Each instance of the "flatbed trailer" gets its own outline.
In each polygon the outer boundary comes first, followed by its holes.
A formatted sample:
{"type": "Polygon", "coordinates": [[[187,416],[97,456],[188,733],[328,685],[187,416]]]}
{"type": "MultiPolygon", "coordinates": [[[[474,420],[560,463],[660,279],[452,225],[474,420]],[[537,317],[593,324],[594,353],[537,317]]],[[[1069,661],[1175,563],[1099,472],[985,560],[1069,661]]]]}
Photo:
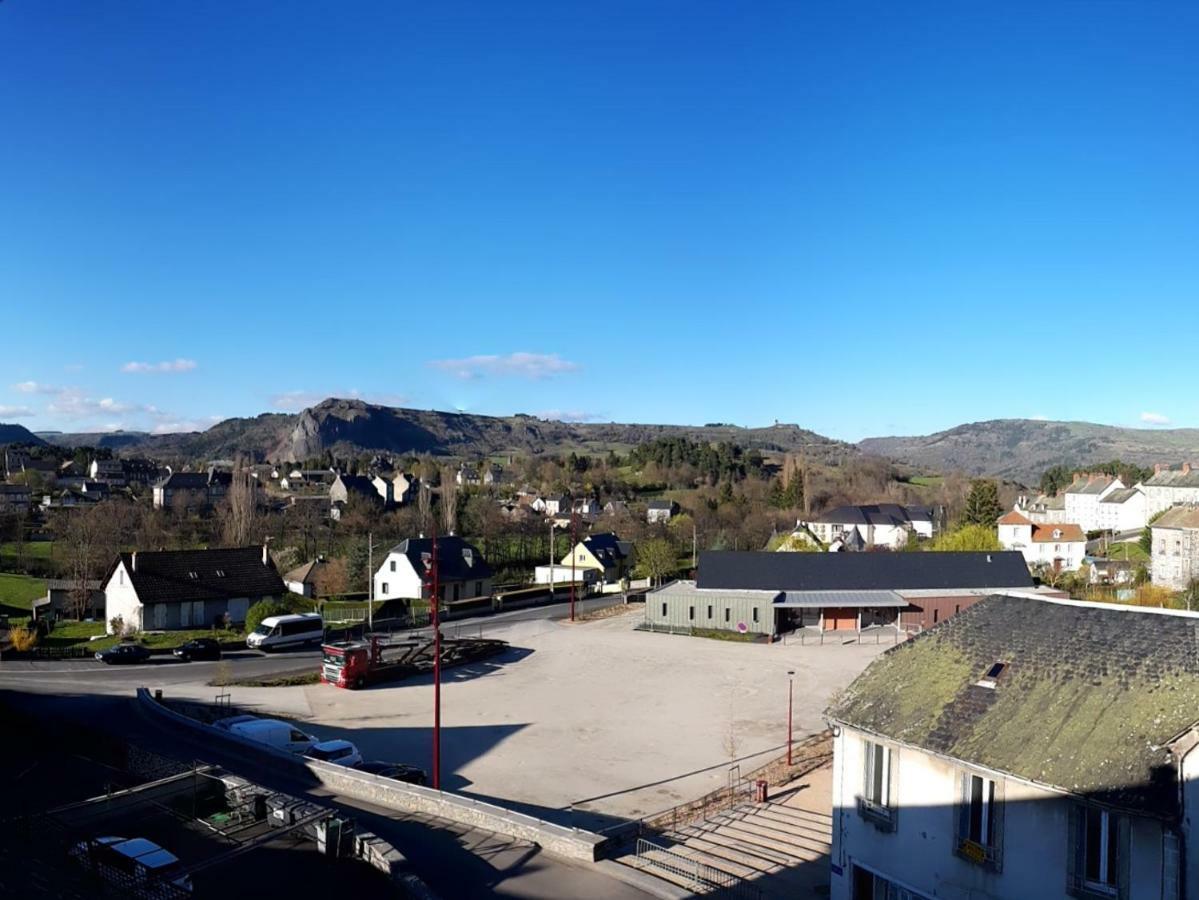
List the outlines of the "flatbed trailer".
{"type": "MultiPolygon", "coordinates": [[[[348,689],[360,689],[376,683],[399,680],[433,670],[434,643],[431,638],[405,638],[385,644],[383,635],[369,634],[361,640],[331,642],[323,645],[320,675],[322,683],[348,689]]],[[[447,639],[443,637],[441,643],[443,668],[467,663],[494,656],[509,647],[506,641],[486,639],[447,639]]]]}

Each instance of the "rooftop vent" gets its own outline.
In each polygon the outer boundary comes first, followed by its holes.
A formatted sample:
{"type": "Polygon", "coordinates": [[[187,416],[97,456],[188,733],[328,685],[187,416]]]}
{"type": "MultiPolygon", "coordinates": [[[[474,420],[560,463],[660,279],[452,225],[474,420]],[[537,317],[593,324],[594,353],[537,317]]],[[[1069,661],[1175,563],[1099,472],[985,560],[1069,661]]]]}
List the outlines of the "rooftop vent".
{"type": "Polygon", "coordinates": [[[977,686],[991,689],[995,689],[997,682],[1003,675],[1006,671],[1008,664],[1004,662],[997,661],[989,668],[983,677],[977,682],[977,686]]]}

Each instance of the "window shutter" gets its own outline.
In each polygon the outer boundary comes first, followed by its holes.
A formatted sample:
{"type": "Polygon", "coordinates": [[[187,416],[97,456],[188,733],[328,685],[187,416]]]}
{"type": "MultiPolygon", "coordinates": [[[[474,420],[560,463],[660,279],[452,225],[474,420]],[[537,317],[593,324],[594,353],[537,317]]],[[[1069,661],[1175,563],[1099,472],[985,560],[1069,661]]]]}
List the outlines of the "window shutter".
{"type": "Polygon", "coordinates": [[[899,799],[897,775],[898,771],[898,748],[892,746],[887,753],[888,775],[888,794],[886,801],[890,817],[890,827],[893,832],[897,829],[897,823],[899,799]]]}
{"type": "Polygon", "coordinates": [[[1116,824],[1118,884],[1118,897],[1122,900],[1126,900],[1130,897],[1131,841],[1131,821],[1128,815],[1118,815],[1112,814],[1116,824]]]}
{"type": "Polygon", "coordinates": [[[1004,835],[1004,817],[1005,813],[1004,792],[1005,783],[1003,779],[996,779],[994,783],[994,794],[991,805],[992,813],[992,864],[995,871],[1002,871],[1004,835]]]}
{"type": "Polygon", "coordinates": [[[958,796],[955,808],[955,831],[958,848],[968,836],[969,820],[969,809],[970,773],[966,771],[958,771],[958,796]]]}
{"type": "Polygon", "coordinates": [[[1066,858],[1067,862],[1067,893],[1077,897],[1082,885],[1083,861],[1082,837],[1084,833],[1083,814],[1082,807],[1074,803],[1068,803],[1068,818],[1066,858]]]}

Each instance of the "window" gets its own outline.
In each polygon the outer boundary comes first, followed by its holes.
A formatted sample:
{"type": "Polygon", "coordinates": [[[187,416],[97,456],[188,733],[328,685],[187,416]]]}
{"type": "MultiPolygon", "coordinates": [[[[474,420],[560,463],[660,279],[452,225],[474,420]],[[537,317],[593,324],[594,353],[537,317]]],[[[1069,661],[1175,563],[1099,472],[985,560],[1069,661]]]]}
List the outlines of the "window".
{"type": "Polygon", "coordinates": [[[957,854],[973,862],[997,868],[1000,857],[1002,821],[1002,787],[993,780],[978,774],[966,772],[961,775],[961,799],[958,809],[958,831],[957,854]]]}
{"type": "Polygon", "coordinates": [[[389,583],[384,581],[381,585],[381,593],[386,596],[389,592],[389,583]]]}
{"type": "Polygon", "coordinates": [[[668,608],[667,603],[663,602],[661,612],[662,617],[666,617],[668,614],[668,608]]]}
{"type": "Polygon", "coordinates": [[[475,586],[475,596],[482,596],[483,592],[483,581],[476,581],[475,586]]]}
{"type": "Polygon", "coordinates": [[[726,607],[724,611],[724,622],[729,623],[731,619],[731,610],[726,607]]]}
{"type": "Polygon", "coordinates": [[[694,620],[695,616],[695,607],[693,606],[688,607],[689,613],[689,620],[694,620]]]}
{"type": "Polygon", "coordinates": [[[890,755],[889,748],[868,740],[865,744],[865,779],[863,796],[868,806],[884,810],[889,807],[890,755]]]}
{"type": "Polygon", "coordinates": [[[707,609],[707,617],[710,621],[713,617],[713,606],[708,604],[707,609]]]}
{"type": "Polygon", "coordinates": [[[395,560],[391,560],[390,563],[390,571],[395,573],[397,564],[395,560]]]}
{"type": "Polygon", "coordinates": [[[1083,846],[1084,868],[1084,888],[1105,893],[1116,893],[1116,878],[1118,869],[1117,846],[1113,815],[1103,809],[1089,808],[1084,813],[1083,846]]]}
{"type": "Polygon", "coordinates": [[[752,621],[756,624],[759,620],[759,613],[758,608],[754,607],[752,611],[752,621]]]}

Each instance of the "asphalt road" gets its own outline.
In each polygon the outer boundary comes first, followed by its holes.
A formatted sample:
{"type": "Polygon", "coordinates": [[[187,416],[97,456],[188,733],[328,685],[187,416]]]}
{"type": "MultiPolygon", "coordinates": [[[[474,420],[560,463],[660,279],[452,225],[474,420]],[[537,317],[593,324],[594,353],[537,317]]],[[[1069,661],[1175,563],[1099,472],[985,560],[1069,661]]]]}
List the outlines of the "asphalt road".
{"type": "MultiPolygon", "coordinates": [[[[0,661],[0,701],[36,715],[77,721],[102,730],[138,746],[175,759],[216,764],[264,786],[341,808],[402,851],[420,876],[442,897],[611,898],[618,900],[644,900],[648,895],[589,866],[567,862],[544,853],[535,845],[425,817],[410,817],[354,800],[330,796],[321,788],[214,742],[202,742],[198,736],[170,729],[141,711],[134,698],[135,689],[152,679],[155,684],[205,683],[213,677],[217,662],[181,663],[166,657],[141,665],[110,666],[94,661],[0,661]]],[[[236,678],[262,676],[316,665],[319,650],[267,655],[248,650],[230,653],[225,657],[236,678]]],[[[570,614],[566,603],[456,621],[443,630],[498,624],[539,619],[562,619],[570,614]]]]}

